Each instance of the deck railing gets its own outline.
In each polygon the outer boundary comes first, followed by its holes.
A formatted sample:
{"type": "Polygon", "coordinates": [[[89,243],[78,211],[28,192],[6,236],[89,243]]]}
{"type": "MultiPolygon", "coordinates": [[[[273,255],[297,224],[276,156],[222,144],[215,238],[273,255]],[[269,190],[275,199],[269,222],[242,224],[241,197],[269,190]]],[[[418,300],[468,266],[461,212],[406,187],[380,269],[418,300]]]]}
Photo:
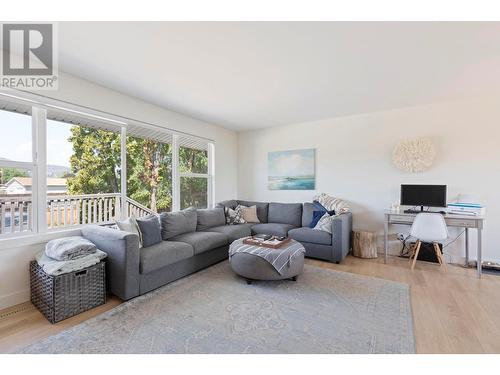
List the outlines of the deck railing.
{"type": "MultiPolygon", "coordinates": [[[[48,196],[47,201],[47,225],[49,229],[62,228],[85,224],[96,224],[101,225],[110,224],[121,217],[121,193],[111,193],[109,194],[69,195],[48,196]]],[[[30,195],[6,195],[0,197],[0,234],[30,232],[33,228],[33,204],[30,195]]],[[[154,212],[137,201],[126,197],[126,211],[129,216],[143,217],[154,212]]]]}

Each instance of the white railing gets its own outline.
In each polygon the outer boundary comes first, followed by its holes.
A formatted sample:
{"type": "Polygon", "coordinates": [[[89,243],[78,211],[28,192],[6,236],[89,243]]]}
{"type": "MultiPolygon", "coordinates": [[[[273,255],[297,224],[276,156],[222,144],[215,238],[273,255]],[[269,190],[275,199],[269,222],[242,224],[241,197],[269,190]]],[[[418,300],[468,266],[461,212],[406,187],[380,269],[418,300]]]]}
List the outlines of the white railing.
{"type": "Polygon", "coordinates": [[[25,196],[15,196],[11,197],[0,197],[0,234],[8,233],[25,232],[31,231],[33,226],[32,204],[31,197],[25,196]]]}
{"type": "Polygon", "coordinates": [[[131,217],[132,215],[136,217],[143,217],[148,215],[154,213],[154,211],[134,200],[128,197],[126,199],[127,207],[127,211],[128,217],[131,217]]]}
{"type": "Polygon", "coordinates": [[[121,195],[118,192],[109,194],[81,195],[70,195],[49,197],[47,204],[47,224],[48,228],[59,228],[84,224],[110,224],[121,217],[120,211],[121,207],[121,195]]]}
{"type": "MultiPolygon", "coordinates": [[[[110,224],[121,218],[121,193],[111,193],[109,194],[71,195],[57,196],[49,196],[47,200],[47,225],[49,229],[61,228],[85,224],[94,224],[103,225],[110,224]]],[[[32,231],[33,227],[33,214],[31,196],[0,196],[0,234],[27,232],[32,231]]],[[[126,208],[127,216],[143,217],[154,212],[145,206],[128,197],[126,199],[126,208]]]]}

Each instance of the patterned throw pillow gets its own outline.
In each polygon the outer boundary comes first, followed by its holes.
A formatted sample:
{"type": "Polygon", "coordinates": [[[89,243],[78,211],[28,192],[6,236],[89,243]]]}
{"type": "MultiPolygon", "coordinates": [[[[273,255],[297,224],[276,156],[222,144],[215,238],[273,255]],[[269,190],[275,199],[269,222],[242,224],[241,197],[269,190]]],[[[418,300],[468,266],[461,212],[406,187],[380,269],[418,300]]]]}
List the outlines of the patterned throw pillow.
{"type": "Polygon", "coordinates": [[[321,218],[313,229],[314,230],[319,230],[327,232],[331,234],[332,232],[332,223],[335,218],[335,216],[331,216],[327,211],[321,218]]]}
{"type": "Polygon", "coordinates": [[[313,198],[314,201],[318,202],[329,211],[334,209],[336,214],[342,214],[350,211],[350,208],[346,201],[344,201],[338,198],[333,197],[325,193],[321,193],[313,198]]]}
{"type": "Polygon", "coordinates": [[[224,211],[226,220],[226,224],[229,225],[241,224],[245,223],[245,221],[242,216],[242,213],[241,206],[237,206],[234,210],[228,207],[224,207],[224,211]]]}

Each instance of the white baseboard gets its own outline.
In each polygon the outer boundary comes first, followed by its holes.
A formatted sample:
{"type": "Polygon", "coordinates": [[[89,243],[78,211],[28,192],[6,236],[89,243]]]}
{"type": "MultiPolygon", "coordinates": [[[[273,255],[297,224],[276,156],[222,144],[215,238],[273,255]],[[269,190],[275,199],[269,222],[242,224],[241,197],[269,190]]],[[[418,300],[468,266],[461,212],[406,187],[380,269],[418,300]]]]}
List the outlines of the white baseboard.
{"type": "Polygon", "coordinates": [[[30,291],[31,290],[28,289],[20,291],[11,294],[5,295],[0,296],[0,309],[8,308],[9,307],[26,302],[30,300],[30,291]]]}

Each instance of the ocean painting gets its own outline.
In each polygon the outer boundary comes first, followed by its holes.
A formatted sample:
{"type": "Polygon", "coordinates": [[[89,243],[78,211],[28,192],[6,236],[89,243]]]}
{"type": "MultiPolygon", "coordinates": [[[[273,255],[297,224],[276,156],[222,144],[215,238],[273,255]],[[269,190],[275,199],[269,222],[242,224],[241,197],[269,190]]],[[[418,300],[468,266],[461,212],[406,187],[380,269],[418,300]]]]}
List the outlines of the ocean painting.
{"type": "Polygon", "coordinates": [[[271,152],[268,153],[268,186],[269,190],[315,190],[315,149],[303,149],[299,150],[294,150],[271,152]]]}

